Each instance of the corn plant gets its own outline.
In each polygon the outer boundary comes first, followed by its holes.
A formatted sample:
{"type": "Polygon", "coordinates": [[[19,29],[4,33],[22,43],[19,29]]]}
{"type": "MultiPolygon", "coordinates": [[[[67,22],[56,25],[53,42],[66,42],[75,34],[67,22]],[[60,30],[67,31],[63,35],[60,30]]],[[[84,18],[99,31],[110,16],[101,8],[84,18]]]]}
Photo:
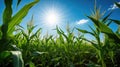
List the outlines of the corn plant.
{"type": "Polygon", "coordinates": [[[117,30],[117,33],[113,32],[112,29],[111,30],[108,26],[112,23],[112,21],[116,22],[118,25],[119,23],[119,22],[115,20],[109,20],[109,16],[110,16],[112,12],[108,14],[108,15],[103,18],[101,17],[105,14],[101,14],[100,12],[100,8],[99,10],[95,5],[94,11],[93,11],[91,16],[86,16],[90,19],[90,21],[91,19],[94,24],[96,30],[95,30],[90,26],[89,26],[92,31],[93,32],[90,32],[86,30],[82,30],[77,28],[77,30],[84,33],[88,33],[92,35],[96,38],[97,42],[98,43],[95,43],[86,39],[83,40],[85,40],[91,43],[92,43],[92,44],[97,50],[97,54],[99,58],[99,60],[101,63],[102,67],[106,67],[107,62],[106,64],[105,61],[106,57],[107,59],[106,54],[107,56],[107,53],[110,58],[113,64],[115,65],[114,62],[114,58],[115,54],[114,50],[119,46],[120,42],[120,38],[117,30]],[[103,33],[104,35],[104,42],[103,44],[101,40],[100,42],[100,33],[103,33]]]}
{"type": "MultiPolygon", "coordinates": [[[[119,24],[120,26],[120,21],[108,17],[113,13],[111,12],[105,16],[105,12],[101,12],[100,9],[95,6],[93,11],[91,15],[86,17],[88,17],[93,23],[94,25],[94,27],[89,26],[89,29],[90,27],[91,31],[89,31],[77,28],[76,29],[74,28],[71,29],[69,24],[67,24],[66,29],[66,34],[60,27],[56,26],[56,28],[57,36],[51,35],[50,36],[48,31],[45,36],[41,36],[41,28],[40,28],[34,32],[34,30],[36,27],[33,22],[33,15],[32,18],[26,25],[27,29],[26,29],[19,25],[20,24],[22,19],[26,16],[31,7],[35,5],[39,0],[36,0],[26,5],[19,11],[13,16],[12,15],[12,10],[11,6],[12,4],[12,0],[4,0],[5,2],[5,7],[6,5],[3,15],[3,23],[0,27],[0,48],[1,46],[0,53],[0,67],[5,67],[9,66],[14,67],[59,67],[112,67],[119,67],[120,65],[119,66],[120,60],[119,62],[120,52],[120,29],[119,24]],[[118,30],[114,32],[109,26],[112,23],[116,23],[118,26],[118,30]],[[84,35],[85,33],[93,35],[95,39],[94,41],[85,38],[84,35]],[[75,35],[73,31],[77,29],[78,31],[78,35],[75,35]],[[100,35],[103,34],[102,37],[103,35],[102,41],[100,35]],[[82,33],[80,32],[84,33],[84,34],[80,34],[82,33]],[[14,63],[13,64],[13,65],[10,64],[14,63]]],[[[17,6],[19,6],[19,3],[22,1],[20,0],[17,1],[17,6]]],[[[120,6],[118,3],[115,3],[119,8],[120,6]]]]}
{"type": "MultiPolygon", "coordinates": [[[[13,33],[16,25],[20,24],[22,19],[26,16],[30,8],[36,4],[39,0],[35,0],[35,1],[30,3],[26,5],[21,9],[13,16],[12,15],[12,1],[14,0],[4,0],[5,6],[5,8],[3,14],[3,23],[0,30],[1,34],[0,37],[1,35],[0,39],[1,37],[0,42],[0,48],[1,46],[0,53],[0,58],[4,59],[3,60],[7,57],[11,55],[13,56],[13,61],[14,67],[23,67],[24,65],[22,58],[22,56],[21,51],[17,51],[16,49],[16,51],[12,51],[11,47],[12,45],[11,44],[13,43],[11,43],[13,36],[14,38],[13,33]]],[[[17,5],[18,6],[21,1],[22,0],[18,0],[17,5]]],[[[3,63],[4,66],[4,62],[2,61],[0,62],[3,63]]],[[[1,64],[0,64],[1,67],[3,65],[1,64]]]]}

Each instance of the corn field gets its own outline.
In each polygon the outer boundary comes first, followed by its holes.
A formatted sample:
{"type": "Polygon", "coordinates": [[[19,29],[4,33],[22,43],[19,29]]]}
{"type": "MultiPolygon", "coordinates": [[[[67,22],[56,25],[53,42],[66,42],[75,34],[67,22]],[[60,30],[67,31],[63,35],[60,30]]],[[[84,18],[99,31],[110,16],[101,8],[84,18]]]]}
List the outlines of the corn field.
{"type": "MultiPolygon", "coordinates": [[[[75,28],[71,29],[68,24],[66,27],[67,35],[60,27],[56,26],[56,28],[57,36],[51,35],[47,34],[49,35],[42,36],[41,32],[42,30],[42,28],[40,28],[34,32],[33,32],[36,27],[33,23],[32,25],[33,19],[33,17],[28,24],[25,26],[27,27],[27,31],[21,26],[19,25],[24,17],[28,14],[29,10],[39,2],[39,0],[35,0],[32,2],[27,4],[23,7],[14,15],[13,14],[12,4],[12,0],[4,0],[5,8],[3,14],[3,22],[1,26],[0,27],[0,67],[120,67],[120,20],[115,20],[108,17],[113,13],[111,12],[105,16],[102,13],[98,7],[93,5],[94,7],[94,9],[91,15],[87,16],[92,22],[94,24],[94,28],[90,26],[88,27],[92,30],[90,31],[84,30],[79,28],[75,28]],[[114,31],[109,27],[111,23],[114,23],[118,25],[118,30],[116,31],[114,31]],[[93,36],[96,39],[94,40],[90,40],[84,37],[85,34],[89,34],[93,36]],[[76,30],[81,34],[76,35],[75,36],[74,30],[76,30]],[[100,34],[104,34],[102,35],[103,37],[101,41],[100,37],[100,34]]],[[[119,5],[116,1],[115,3],[120,9],[120,3],[119,5]]],[[[22,0],[18,0],[17,5],[18,6],[21,1],[22,0]]]]}

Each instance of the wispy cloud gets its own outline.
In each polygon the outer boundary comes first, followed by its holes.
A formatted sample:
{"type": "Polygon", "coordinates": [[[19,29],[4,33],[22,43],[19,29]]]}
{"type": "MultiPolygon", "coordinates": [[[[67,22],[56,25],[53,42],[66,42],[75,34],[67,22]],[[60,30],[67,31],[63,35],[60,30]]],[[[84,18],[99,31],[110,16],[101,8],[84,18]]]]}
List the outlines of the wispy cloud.
{"type": "Polygon", "coordinates": [[[79,24],[84,24],[88,22],[90,20],[86,19],[82,19],[76,22],[79,26],[79,24]]]}
{"type": "MultiPolygon", "coordinates": [[[[113,10],[119,8],[114,4],[110,6],[111,7],[107,9],[109,10],[113,10]]],[[[118,2],[119,3],[120,5],[120,2],[118,2]]]]}

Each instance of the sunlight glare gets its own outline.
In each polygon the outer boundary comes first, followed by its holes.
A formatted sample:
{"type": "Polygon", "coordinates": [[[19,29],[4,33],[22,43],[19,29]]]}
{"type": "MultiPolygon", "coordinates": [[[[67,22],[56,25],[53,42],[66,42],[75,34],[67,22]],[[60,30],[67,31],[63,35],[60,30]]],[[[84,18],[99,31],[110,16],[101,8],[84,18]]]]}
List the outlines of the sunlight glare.
{"type": "Polygon", "coordinates": [[[56,27],[56,25],[61,25],[58,23],[60,23],[62,19],[61,20],[62,16],[62,15],[57,8],[48,8],[48,10],[47,8],[43,14],[43,20],[44,24],[45,24],[50,27],[56,27]]]}
{"type": "Polygon", "coordinates": [[[65,10],[66,9],[64,9],[57,5],[58,6],[53,5],[51,6],[47,6],[43,9],[41,11],[39,15],[38,13],[39,17],[39,21],[41,22],[41,25],[47,28],[52,29],[56,28],[56,26],[60,26],[64,24],[65,21],[66,23],[66,18],[65,20],[66,16],[65,12],[66,14],[65,10]],[[63,10],[64,10],[64,11],[63,12],[63,10]]]}
{"type": "Polygon", "coordinates": [[[56,12],[52,10],[53,11],[50,11],[47,13],[45,18],[48,24],[52,25],[56,25],[59,21],[60,19],[58,14],[56,13],[58,12],[56,12]]]}

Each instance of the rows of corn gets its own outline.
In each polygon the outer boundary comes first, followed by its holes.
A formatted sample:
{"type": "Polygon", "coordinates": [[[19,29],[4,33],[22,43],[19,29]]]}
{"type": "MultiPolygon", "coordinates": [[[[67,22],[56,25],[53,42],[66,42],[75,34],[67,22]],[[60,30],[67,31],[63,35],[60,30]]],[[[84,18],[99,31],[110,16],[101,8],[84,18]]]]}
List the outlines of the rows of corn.
{"type": "MultiPolygon", "coordinates": [[[[120,29],[119,24],[120,26],[120,20],[115,20],[108,17],[113,13],[111,12],[105,16],[100,10],[99,8],[95,6],[93,11],[90,16],[86,16],[93,22],[94,26],[94,27],[89,26],[89,29],[90,27],[91,31],[84,30],[79,28],[75,28],[71,29],[68,24],[66,27],[67,34],[62,29],[57,26],[56,25],[56,29],[57,35],[55,36],[47,34],[44,36],[41,35],[41,32],[42,28],[40,28],[34,32],[33,32],[36,27],[33,23],[33,16],[29,23],[26,25],[27,29],[27,31],[21,26],[19,25],[24,17],[26,16],[32,6],[33,7],[37,2],[38,4],[39,0],[35,0],[32,2],[28,4],[27,4],[22,8],[14,15],[13,16],[12,9],[12,1],[14,0],[4,0],[5,6],[5,8],[3,14],[3,23],[0,27],[0,67],[47,67],[120,67],[120,29]],[[114,31],[108,26],[112,23],[114,23],[118,25],[118,30],[116,31],[114,31]],[[96,39],[94,40],[85,39],[84,34],[89,34],[91,35],[96,39]],[[75,35],[73,34],[76,34],[72,31],[76,30],[81,34],[75,35]],[[104,38],[100,39],[100,35],[103,34],[102,37],[104,38]]],[[[18,0],[17,5],[18,6],[21,1],[22,0],[18,0]]],[[[115,3],[120,9],[120,4],[119,4],[115,2],[115,3]]]]}

